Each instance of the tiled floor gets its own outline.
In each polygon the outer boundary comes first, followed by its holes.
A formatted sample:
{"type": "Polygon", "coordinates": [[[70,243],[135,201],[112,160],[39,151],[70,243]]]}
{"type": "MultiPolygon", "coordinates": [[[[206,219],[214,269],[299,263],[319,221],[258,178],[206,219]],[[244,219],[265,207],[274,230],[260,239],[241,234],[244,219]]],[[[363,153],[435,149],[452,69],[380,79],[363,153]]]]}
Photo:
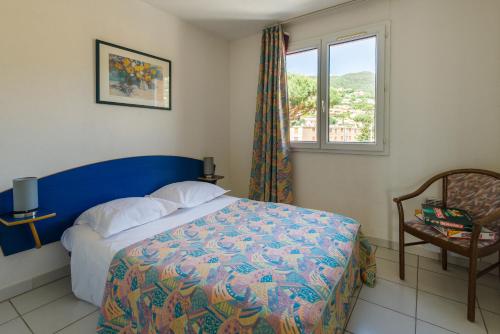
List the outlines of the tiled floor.
{"type": "MultiPolygon", "coordinates": [[[[354,294],[352,304],[353,308],[347,327],[346,333],[363,334],[404,334],[408,333],[417,334],[483,333],[500,334],[500,280],[498,276],[488,275],[480,279],[478,287],[476,322],[472,324],[466,320],[466,309],[467,273],[465,269],[451,264],[447,272],[442,271],[439,262],[407,253],[406,281],[400,281],[398,277],[397,252],[378,247],[377,254],[378,280],[375,288],[363,287],[354,294]]],[[[65,334],[79,334],[94,333],[98,316],[97,308],[87,303],[78,300],[71,294],[70,278],[66,277],[13,298],[0,304],[0,334],[60,333],[65,334]]]]}
{"type": "Polygon", "coordinates": [[[449,264],[447,272],[441,269],[441,262],[410,254],[406,254],[406,281],[400,281],[399,275],[398,252],[380,247],[377,250],[377,283],[375,288],[362,287],[347,325],[347,333],[362,334],[368,333],[395,334],[448,334],[452,333],[471,334],[479,333],[500,334],[500,277],[493,275],[487,275],[478,280],[476,319],[475,324],[466,320],[467,282],[467,269],[449,264]]]}

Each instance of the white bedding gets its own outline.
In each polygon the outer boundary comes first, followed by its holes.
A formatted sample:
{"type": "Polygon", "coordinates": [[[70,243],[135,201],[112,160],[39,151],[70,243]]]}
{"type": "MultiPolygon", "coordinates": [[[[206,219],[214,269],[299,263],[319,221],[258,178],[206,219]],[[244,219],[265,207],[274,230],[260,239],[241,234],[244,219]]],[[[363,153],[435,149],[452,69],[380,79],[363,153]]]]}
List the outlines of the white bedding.
{"type": "Polygon", "coordinates": [[[124,231],[108,238],[104,239],[87,225],[75,225],[65,231],[61,239],[63,246],[71,253],[71,270],[72,290],[77,297],[100,307],[102,301],[109,265],[116,252],[134,243],[153,236],[157,234],[190,222],[196,219],[217,211],[235,202],[238,198],[227,196],[222,196],[194,208],[180,209],[166,217],[147,224],[124,231]]]}

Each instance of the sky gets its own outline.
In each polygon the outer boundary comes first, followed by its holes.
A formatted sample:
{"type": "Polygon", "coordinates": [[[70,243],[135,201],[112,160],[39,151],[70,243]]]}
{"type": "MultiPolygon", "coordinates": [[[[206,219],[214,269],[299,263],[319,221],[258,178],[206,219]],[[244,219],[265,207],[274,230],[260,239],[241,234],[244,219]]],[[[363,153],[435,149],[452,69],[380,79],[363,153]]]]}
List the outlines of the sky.
{"type": "MultiPolygon", "coordinates": [[[[337,44],[330,47],[330,75],[343,75],[347,73],[355,73],[365,71],[369,71],[375,73],[375,68],[376,58],[375,53],[376,37],[372,37],[350,42],[337,44]]],[[[287,72],[308,75],[317,75],[317,50],[310,51],[287,56],[287,72]]]]}

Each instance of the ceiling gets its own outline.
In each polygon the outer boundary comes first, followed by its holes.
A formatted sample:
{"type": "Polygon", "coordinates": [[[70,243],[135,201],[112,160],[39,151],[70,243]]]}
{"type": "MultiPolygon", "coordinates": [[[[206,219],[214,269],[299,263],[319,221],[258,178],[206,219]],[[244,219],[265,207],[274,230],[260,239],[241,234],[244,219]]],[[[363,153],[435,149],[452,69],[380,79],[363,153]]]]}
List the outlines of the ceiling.
{"type": "Polygon", "coordinates": [[[214,33],[229,40],[232,40],[248,36],[257,32],[268,25],[291,18],[347,2],[351,0],[142,0],[160,9],[164,10],[206,30],[214,33]]]}

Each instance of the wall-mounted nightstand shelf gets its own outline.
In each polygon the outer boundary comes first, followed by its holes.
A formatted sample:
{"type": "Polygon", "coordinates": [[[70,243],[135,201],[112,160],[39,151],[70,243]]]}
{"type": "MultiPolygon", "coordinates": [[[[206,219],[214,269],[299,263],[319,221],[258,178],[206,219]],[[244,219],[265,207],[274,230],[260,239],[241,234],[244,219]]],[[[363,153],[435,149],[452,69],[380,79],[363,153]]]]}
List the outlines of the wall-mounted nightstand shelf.
{"type": "Polygon", "coordinates": [[[216,175],[214,175],[210,177],[204,176],[196,178],[200,181],[205,182],[216,184],[218,180],[220,180],[224,178],[224,176],[216,175]]]}
{"type": "Polygon", "coordinates": [[[55,217],[57,214],[46,210],[38,210],[36,214],[32,217],[22,218],[14,218],[11,213],[5,214],[0,215],[0,223],[8,227],[11,227],[19,225],[28,224],[34,239],[36,248],[41,248],[41,242],[37,231],[34,223],[43,220],[55,217]]]}

